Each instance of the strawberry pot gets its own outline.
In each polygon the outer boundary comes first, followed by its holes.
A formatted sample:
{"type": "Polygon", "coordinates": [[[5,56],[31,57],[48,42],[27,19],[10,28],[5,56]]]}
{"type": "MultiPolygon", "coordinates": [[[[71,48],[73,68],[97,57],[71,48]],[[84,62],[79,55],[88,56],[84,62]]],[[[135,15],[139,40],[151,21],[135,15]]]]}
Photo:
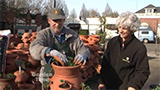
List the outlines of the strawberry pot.
{"type": "Polygon", "coordinates": [[[82,82],[82,80],[80,70],[80,65],[72,66],[60,66],[56,65],[53,63],[51,64],[54,71],[54,75],[49,79],[51,83],[50,82],[50,86],[51,90],[58,90],[60,84],[61,84],[60,80],[62,79],[69,82],[72,86],[72,88],[68,90],[78,90],[80,89],[80,85],[82,82]]]}

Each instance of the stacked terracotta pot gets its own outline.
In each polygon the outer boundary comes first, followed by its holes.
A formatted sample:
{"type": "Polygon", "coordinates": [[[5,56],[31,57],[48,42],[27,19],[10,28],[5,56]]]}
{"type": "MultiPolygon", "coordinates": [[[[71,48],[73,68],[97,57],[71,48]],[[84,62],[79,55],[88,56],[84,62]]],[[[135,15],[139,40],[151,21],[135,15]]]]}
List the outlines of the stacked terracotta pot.
{"type": "Polygon", "coordinates": [[[15,77],[16,75],[15,81],[18,85],[19,87],[24,84],[28,83],[32,83],[32,80],[35,80],[35,76],[34,78],[32,75],[33,72],[38,74],[40,70],[40,68],[41,66],[39,61],[33,59],[30,55],[29,50],[29,46],[32,41],[34,41],[34,40],[36,37],[37,32],[33,32],[32,34],[28,33],[25,33],[23,34],[21,39],[20,40],[20,36],[16,35],[15,36],[11,34],[11,36],[8,48],[6,51],[7,56],[6,57],[6,68],[5,73],[14,73],[15,77]],[[17,65],[18,62],[18,67],[17,65]]]}
{"type": "Polygon", "coordinates": [[[101,49],[99,46],[100,36],[98,35],[79,35],[81,40],[83,41],[85,45],[87,45],[89,49],[91,54],[90,53],[90,58],[87,64],[86,65],[81,67],[82,73],[84,80],[85,81],[89,78],[90,78],[98,72],[96,71],[100,64],[100,56],[98,52],[102,50],[101,49]]]}

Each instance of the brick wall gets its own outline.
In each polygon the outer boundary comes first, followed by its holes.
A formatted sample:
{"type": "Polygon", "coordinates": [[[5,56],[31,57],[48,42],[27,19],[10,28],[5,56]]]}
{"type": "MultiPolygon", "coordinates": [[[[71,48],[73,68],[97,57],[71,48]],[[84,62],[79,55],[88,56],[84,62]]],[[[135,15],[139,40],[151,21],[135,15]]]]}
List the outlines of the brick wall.
{"type": "Polygon", "coordinates": [[[141,22],[142,23],[146,23],[151,27],[155,34],[157,31],[157,27],[159,23],[160,25],[160,18],[140,18],[141,22]]]}

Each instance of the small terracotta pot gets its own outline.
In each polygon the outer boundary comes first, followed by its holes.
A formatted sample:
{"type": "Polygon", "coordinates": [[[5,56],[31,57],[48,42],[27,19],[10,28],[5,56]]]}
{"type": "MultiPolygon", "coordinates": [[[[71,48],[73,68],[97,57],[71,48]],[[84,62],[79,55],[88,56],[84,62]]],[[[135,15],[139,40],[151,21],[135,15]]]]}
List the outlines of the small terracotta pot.
{"type": "Polygon", "coordinates": [[[20,73],[18,70],[15,72],[14,73],[15,77],[16,75],[15,82],[19,83],[18,84],[18,86],[23,85],[21,84],[26,83],[27,79],[28,81],[29,75],[23,70],[22,69],[20,73]]]}
{"type": "Polygon", "coordinates": [[[42,86],[40,81],[37,80],[36,82],[36,79],[35,79],[31,81],[33,82],[31,83],[33,83],[35,87],[34,86],[34,90],[42,90],[42,86]]]}
{"type": "Polygon", "coordinates": [[[19,43],[17,46],[17,48],[22,49],[29,49],[29,44],[27,43],[19,43]]]}
{"type": "Polygon", "coordinates": [[[5,73],[11,73],[15,72],[18,68],[15,63],[14,61],[17,57],[19,55],[15,52],[9,51],[11,52],[7,51],[6,62],[6,68],[5,73]]]}
{"type": "Polygon", "coordinates": [[[4,90],[4,88],[8,86],[9,84],[12,90],[13,88],[13,90],[18,88],[15,82],[14,83],[15,77],[11,77],[13,78],[4,79],[0,78],[0,90],[4,90]]]}
{"type": "Polygon", "coordinates": [[[30,38],[31,34],[29,33],[24,33],[22,36],[21,41],[22,39],[23,43],[30,43],[30,38]]]}
{"type": "Polygon", "coordinates": [[[24,83],[26,84],[22,84],[19,88],[21,89],[19,90],[34,90],[34,86],[35,88],[34,84],[24,83]]]}
{"type": "Polygon", "coordinates": [[[88,43],[88,39],[87,41],[88,36],[86,35],[79,35],[79,37],[84,43],[88,43]]]}
{"type": "Polygon", "coordinates": [[[88,40],[89,44],[98,44],[100,40],[100,36],[98,35],[89,35],[89,36],[88,40]]]}
{"type": "Polygon", "coordinates": [[[33,67],[38,68],[36,67],[40,66],[40,62],[38,60],[34,60],[31,56],[31,55],[28,54],[28,61],[31,62],[32,66],[33,67]]]}

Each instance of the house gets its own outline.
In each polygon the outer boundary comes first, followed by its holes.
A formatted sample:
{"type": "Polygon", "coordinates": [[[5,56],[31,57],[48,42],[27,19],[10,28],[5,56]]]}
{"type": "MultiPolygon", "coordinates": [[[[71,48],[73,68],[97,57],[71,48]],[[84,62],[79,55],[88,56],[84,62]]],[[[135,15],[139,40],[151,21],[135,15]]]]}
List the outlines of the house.
{"type": "MultiPolygon", "coordinates": [[[[66,27],[69,23],[79,23],[81,25],[81,29],[84,30],[89,30],[89,35],[96,34],[96,31],[101,30],[101,26],[100,28],[101,22],[100,23],[99,18],[86,18],[86,22],[83,21],[77,18],[73,20],[74,19],[68,18],[65,23],[66,27]]],[[[117,32],[117,28],[115,24],[116,24],[116,18],[106,17],[106,30],[105,30],[107,34],[106,38],[111,38],[117,35],[118,35],[117,32]]]]}
{"type": "Polygon", "coordinates": [[[160,31],[160,6],[158,7],[155,6],[151,4],[149,4],[149,5],[135,12],[138,17],[140,18],[141,22],[141,26],[144,26],[151,27],[151,29],[155,32],[153,33],[158,34],[158,31],[160,31]]]}

